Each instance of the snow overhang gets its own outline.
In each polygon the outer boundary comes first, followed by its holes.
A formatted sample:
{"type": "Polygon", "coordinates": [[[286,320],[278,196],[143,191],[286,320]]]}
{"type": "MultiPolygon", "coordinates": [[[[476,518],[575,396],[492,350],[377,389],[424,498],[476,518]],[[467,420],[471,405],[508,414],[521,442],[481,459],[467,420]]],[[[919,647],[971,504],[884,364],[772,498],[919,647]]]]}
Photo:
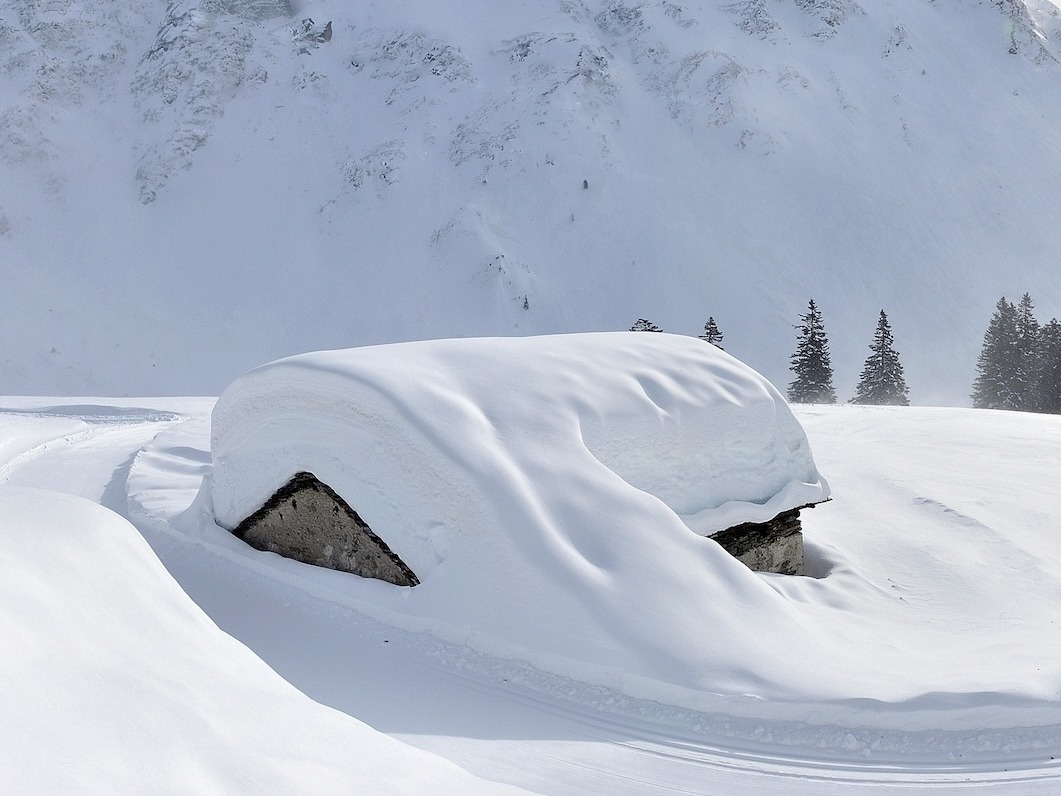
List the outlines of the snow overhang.
{"type": "Polygon", "coordinates": [[[306,470],[336,491],[422,580],[447,557],[452,546],[480,536],[503,534],[548,538],[552,524],[611,517],[622,504],[648,499],[701,535],[742,523],[766,521],[786,510],[827,499],[828,487],[815,468],[805,434],[778,391],[754,371],[717,348],[693,337],[622,332],[521,338],[442,340],[312,353],[270,363],[236,380],[220,398],[213,412],[211,497],[217,523],[234,529],[297,473],[306,470]]]}

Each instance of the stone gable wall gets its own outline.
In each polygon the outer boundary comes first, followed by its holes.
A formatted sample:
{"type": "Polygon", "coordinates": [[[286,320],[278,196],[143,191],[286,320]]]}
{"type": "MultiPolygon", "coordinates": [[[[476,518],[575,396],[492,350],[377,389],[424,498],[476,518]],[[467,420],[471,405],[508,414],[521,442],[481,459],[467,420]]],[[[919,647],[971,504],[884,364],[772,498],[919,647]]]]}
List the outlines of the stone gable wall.
{"type": "Polygon", "coordinates": [[[310,473],[300,472],[281,488],[258,510],[241,522],[232,532],[257,549],[271,552],[306,563],[377,579],[401,586],[416,586],[420,581],[413,572],[337,493],[310,473]]]}
{"type": "Polygon", "coordinates": [[[710,537],[736,558],[753,570],[758,571],[792,575],[804,575],[804,550],[799,508],[784,512],[766,523],[744,523],[719,532],[710,537]]]}

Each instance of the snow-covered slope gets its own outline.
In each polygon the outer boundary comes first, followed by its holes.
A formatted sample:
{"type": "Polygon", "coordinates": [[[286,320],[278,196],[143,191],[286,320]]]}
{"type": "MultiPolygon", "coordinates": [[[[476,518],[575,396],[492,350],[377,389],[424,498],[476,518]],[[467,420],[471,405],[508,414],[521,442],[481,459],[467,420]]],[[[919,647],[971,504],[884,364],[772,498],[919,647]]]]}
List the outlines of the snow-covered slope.
{"type": "MultiPolygon", "coordinates": [[[[55,490],[30,494],[5,487],[0,500],[0,624],[8,644],[0,645],[3,762],[0,777],[5,792],[42,792],[60,777],[110,772],[111,777],[64,779],[52,790],[113,790],[130,770],[138,786],[173,772],[159,790],[236,793],[284,790],[295,763],[261,787],[232,781],[233,772],[264,764],[243,743],[250,736],[261,751],[288,737],[301,758],[324,761],[305,779],[313,793],[342,776],[341,793],[355,780],[375,792],[484,791],[488,785],[451,779],[434,758],[414,758],[355,723],[302,699],[202,617],[120,519],[59,492],[85,496],[130,516],[183,589],[210,617],[305,694],[398,739],[446,757],[476,775],[549,794],[643,796],[679,793],[831,796],[987,792],[1012,796],[1055,793],[1061,782],[1061,668],[1059,541],[1055,523],[1061,504],[1052,463],[1061,445],[1061,418],[1026,414],[925,408],[798,407],[818,463],[831,477],[835,498],[804,517],[813,577],[762,576],[707,560],[719,581],[710,587],[723,598],[749,596],[761,609],[749,615],[735,601],[703,610],[697,630],[668,652],[677,660],[714,640],[741,638],[741,672],[713,667],[660,674],[701,677],[706,713],[649,700],[474,651],[475,637],[460,645],[372,620],[371,583],[256,552],[204,519],[193,503],[209,466],[209,399],[72,400],[5,398],[0,401],[0,482],[55,490]],[[134,736],[120,719],[156,718],[134,736]],[[787,699],[770,696],[778,681],[788,681],[787,699]],[[189,765],[176,772],[172,749],[189,765]]],[[[602,595],[607,585],[587,571],[576,597],[602,595]]],[[[671,626],[699,604],[669,606],[658,622],[671,626]]],[[[646,620],[632,615],[629,643],[635,650],[646,620]]],[[[526,606],[511,616],[514,624],[537,620],[526,606]]],[[[569,613],[551,613],[561,635],[569,613]]]]}
{"type": "Polygon", "coordinates": [[[214,393],[253,365],[301,351],[426,337],[622,329],[644,316],[673,332],[696,334],[711,314],[726,334],[725,346],[780,385],[786,382],[796,317],[812,296],[824,310],[842,398],[851,394],[880,308],[889,313],[915,402],[965,401],[984,327],[997,297],[1031,291],[1044,318],[1061,313],[1061,286],[1055,276],[1061,233],[1055,186],[1061,182],[1061,16],[1054,0],[881,0],[734,0],[494,3],[400,2],[352,6],[332,0],[179,0],[169,3],[0,0],[0,339],[5,389],[11,392],[214,393]]]}
{"type": "Polygon", "coordinates": [[[333,793],[514,793],[518,791],[474,778],[447,761],[395,741],[352,718],[310,700],[278,676],[242,644],[219,630],[176,584],[135,529],[117,515],[86,500],[45,490],[0,487],[0,668],[0,746],[3,750],[0,787],[5,793],[333,793]]]}

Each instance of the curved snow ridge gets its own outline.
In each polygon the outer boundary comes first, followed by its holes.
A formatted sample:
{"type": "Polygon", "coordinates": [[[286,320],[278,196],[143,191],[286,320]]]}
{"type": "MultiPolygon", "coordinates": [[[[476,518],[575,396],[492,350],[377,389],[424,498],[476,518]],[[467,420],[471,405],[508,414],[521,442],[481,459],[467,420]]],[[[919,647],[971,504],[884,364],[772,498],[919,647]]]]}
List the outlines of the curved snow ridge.
{"type": "Polygon", "coordinates": [[[0,769],[0,791],[15,793],[76,792],[91,793],[137,792],[234,793],[244,792],[349,793],[353,783],[363,792],[414,793],[524,792],[475,778],[449,762],[399,742],[350,717],[316,703],[287,683],[238,641],[219,630],[174,581],[135,529],[121,517],[87,500],[45,490],[0,487],[0,629],[6,642],[1,646],[0,739],[6,762],[0,769]]]}
{"type": "Polygon", "coordinates": [[[310,471],[341,495],[422,581],[412,590],[350,578],[350,589],[374,604],[373,615],[404,627],[642,697],[697,705],[708,692],[774,694],[795,670],[816,668],[809,657],[792,668],[764,660],[750,626],[796,643],[800,621],[788,599],[696,531],[713,530],[828,497],[828,486],[816,470],[805,435],[782,397],[765,379],[727,354],[696,338],[627,332],[524,338],[433,341],[308,354],[271,363],[236,380],[214,405],[209,495],[218,524],[233,528],[299,471],[310,471]]]}

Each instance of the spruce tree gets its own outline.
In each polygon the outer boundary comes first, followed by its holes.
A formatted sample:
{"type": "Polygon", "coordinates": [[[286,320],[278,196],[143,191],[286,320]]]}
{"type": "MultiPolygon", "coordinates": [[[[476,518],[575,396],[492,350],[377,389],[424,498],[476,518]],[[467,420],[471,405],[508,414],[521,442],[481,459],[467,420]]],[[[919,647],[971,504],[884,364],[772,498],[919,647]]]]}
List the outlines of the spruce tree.
{"type": "Polygon", "coordinates": [[[698,336],[699,338],[718,347],[720,350],[724,350],[721,344],[723,338],[723,334],[719,330],[713,317],[709,317],[704,327],[704,333],[698,336]]]}
{"type": "Polygon", "coordinates": [[[878,323],[872,342],[869,346],[871,353],[865,362],[856,390],[856,395],[851,399],[851,403],[862,404],[901,406],[909,405],[908,391],[898,353],[894,348],[892,331],[885,312],[882,308],[879,316],[878,323]]]}
{"type": "Polygon", "coordinates": [[[1040,412],[1061,414],[1061,324],[1055,318],[1041,328],[1039,343],[1039,369],[1037,374],[1035,394],[1035,409],[1040,412]]]}
{"type": "Polygon", "coordinates": [[[833,373],[828,342],[821,313],[812,298],[809,302],[807,313],[800,316],[801,323],[794,327],[797,331],[797,349],[790,359],[791,369],[795,374],[795,378],[788,387],[788,399],[795,403],[814,403],[835,404],[837,400],[833,383],[833,373]]]}
{"type": "Polygon", "coordinates": [[[1037,407],[1037,387],[1038,375],[1041,370],[1039,341],[1040,335],[1040,326],[1034,315],[1034,304],[1030,294],[1025,293],[1017,306],[1016,323],[1016,369],[1014,389],[1020,396],[1019,408],[1026,411],[1035,411],[1037,407]]]}
{"type": "Polygon", "coordinates": [[[649,332],[662,332],[662,329],[646,319],[639,318],[630,329],[630,331],[649,332]]]}
{"type": "Polygon", "coordinates": [[[1024,401],[1025,386],[1019,369],[1020,347],[1018,343],[1017,308],[1003,297],[999,299],[985,334],[983,345],[977,361],[977,375],[974,381],[971,397],[974,408],[1005,409],[1020,409],[1024,401]]]}

